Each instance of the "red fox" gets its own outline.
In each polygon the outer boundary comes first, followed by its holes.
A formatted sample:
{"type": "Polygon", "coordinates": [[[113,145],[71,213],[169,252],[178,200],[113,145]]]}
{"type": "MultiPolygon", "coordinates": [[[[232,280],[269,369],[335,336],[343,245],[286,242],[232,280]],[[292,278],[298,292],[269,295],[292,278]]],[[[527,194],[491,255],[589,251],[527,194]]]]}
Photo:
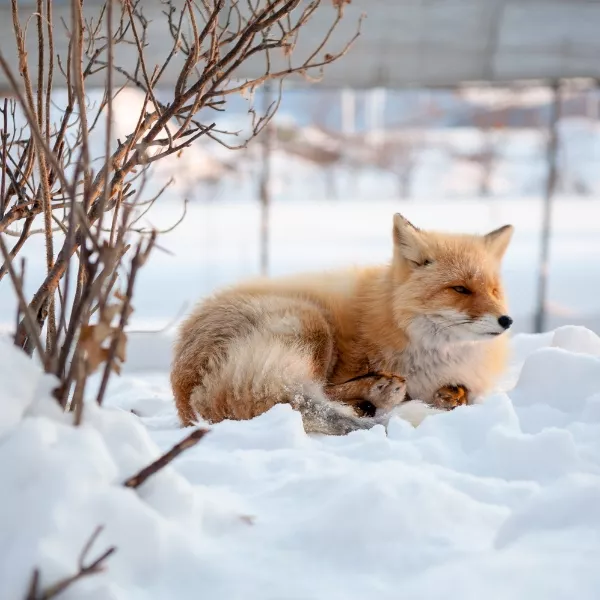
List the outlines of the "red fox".
{"type": "Polygon", "coordinates": [[[378,416],[392,409],[416,426],[429,413],[469,403],[489,391],[504,367],[507,355],[507,331],[511,325],[499,272],[501,262],[514,230],[509,224],[483,236],[450,234],[421,230],[397,213],[393,221],[393,256],[390,265],[276,279],[265,278],[235,286],[201,302],[181,325],[175,345],[171,382],[180,419],[185,426],[201,417],[210,422],[250,419],[270,409],[275,403],[288,403],[301,413],[305,431],[339,435],[376,425],[378,416]]]}

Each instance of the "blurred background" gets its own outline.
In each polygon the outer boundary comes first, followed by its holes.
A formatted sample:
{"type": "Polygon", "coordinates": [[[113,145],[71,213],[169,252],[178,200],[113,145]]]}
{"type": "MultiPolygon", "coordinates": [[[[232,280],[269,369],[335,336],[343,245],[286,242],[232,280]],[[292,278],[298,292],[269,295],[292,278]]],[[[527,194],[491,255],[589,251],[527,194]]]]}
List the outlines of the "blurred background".
{"type": "MultiPolygon", "coordinates": [[[[390,260],[392,213],[402,212],[419,227],[482,233],[509,222],[517,231],[504,263],[504,276],[517,331],[536,331],[567,323],[584,325],[600,333],[600,88],[600,0],[354,0],[345,6],[344,19],[330,42],[338,46],[353,35],[364,12],[360,36],[346,56],[326,68],[321,82],[298,78],[286,80],[276,118],[247,149],[232,150],[203,136],[181,154],[157,162],[152,174],[154,190],[173,183],[143,219],[143,223],[168,231],[160,236],[160,247],[140,276],[132,327],[159,328],[179,317],[194,301],[223,285],[260,274],[274,275],[390,260]]],[[[279,90],[262,87],[250,97],[230,96],[225,110],[211,117],[222,130],[236,132],[232,144],[240,144],[248,134],[249,112],[254,105],[267,106],[279,96],[279,90]]],[[[115,134],[118,139],[133,130],[144,95],[128,87],[115,98],[115,134]]],[[[301,31],[300,47],[322,37],[324,25],[317,16],[301,31]]],[[[0,310],[8,316],[12,300],[0,295],[0,310]]],[[[250,62],[238,76],[255,76],[250,62]]],[[[161,2],[147,1],[148,11],[159,10],[161,2]]],[[[11,27],[6,11],[0,29],[11,27]]]]}
{"type": "MultiPolygon", "coordinates": [[[[156,266],[169,292],[170,311],[175,314],[183,304],[224,284],[261,273],[278,274],[388,261],[391,256],[391,217],[400,211],[420,227],[482,233],[509,222],[516,226],[515,236],[504,263],[504,276],[518,331],[535,331],[540,299],[540,270],[547,259],[543,330],[574,322],[600,331],[600,202],[600,129],[598,119],[600,97],[595,86],[560,84],[561,115],[556,124],[556,178],[549,192],[551,122],[555,90],[537,81],[528,86],[452,89],[368,90],[294,89],[284,91],[282,104],[269,130],[246,150],[232,152],[212,143],[199,143],[171,166],[164,165],[164,179],[175,175],[176,189],[168,191],[175,203],[178,195],[190,199],[185,220],[171,233],[164,235],[161,243],[176,255],[155,256],[140,280],[138,300],[150,322],[161,316],[166,300],[161,293],[152,298],[156,266]],[[541,258],[545,215],[550,208],[548,258],[541,258]]],[[[172,207],[158,203],[148,218],[158,227],[177,220],[172,207]]],[[[242,120],[245,108],[232,105],[227,118],[242,120]]]]}

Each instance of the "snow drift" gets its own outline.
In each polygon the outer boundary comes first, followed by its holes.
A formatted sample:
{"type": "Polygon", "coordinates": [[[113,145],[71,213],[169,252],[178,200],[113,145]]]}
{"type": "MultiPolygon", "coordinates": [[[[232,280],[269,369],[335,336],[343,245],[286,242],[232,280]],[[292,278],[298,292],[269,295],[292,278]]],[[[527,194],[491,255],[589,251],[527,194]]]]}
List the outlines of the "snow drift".
{"type": "Polygon", "coordinates": [[[600,583],[600,338],[584,328],[567,327],[542,335],[515,336],[511,367],[499,389],[481,404],[428,418],[417,430],[395,417],[384,427],[337,438],[304,435],[299,415],[286,406],[278,406],[252,421],[219,423],[201,442],[135,490],[123,488],[122,482],[190,432],[177,427],[166,372],[131,371],[113,382],[105,409],[87,405],[82,426],[74,429],[48,396],[53,381],[7,343],[0,343],[0,368],[3,385],[0,395],[0,599],[24,599],[34,567],[40,569],[40,590],[76,572],[80,553],[98,524],[105,527],[88,552],[90,562],[115,545],[102,573],[83,578],[65,590],[60,599],[296,600],[460,598],[464,600],[596,599],[600,583]]]}

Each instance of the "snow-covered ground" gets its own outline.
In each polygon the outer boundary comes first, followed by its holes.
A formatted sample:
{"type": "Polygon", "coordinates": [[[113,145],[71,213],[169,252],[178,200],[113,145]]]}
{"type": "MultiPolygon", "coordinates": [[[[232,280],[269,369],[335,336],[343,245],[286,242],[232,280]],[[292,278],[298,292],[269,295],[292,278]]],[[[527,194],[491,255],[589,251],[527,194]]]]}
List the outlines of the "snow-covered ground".
{"type": "Polygon", "coordinates": [[[270,600],[434,599],[495,600],[597,600],[600,580],[600,338],[584,328],[569,327],[538,336],[522,335],[514,337],[511,367],[499,389],[481,404],[428,418],[416,429],[393,417],[386,432],[382,426],[343,437],[306,436],[298,414],[281,404],[253,421],[220,423],[199,443],[134,491],[121,483],[189,433],[177,427],[165,368],[157,370],[151,359],[157,348],[169,343],[167,337],[154,334],[135,335],[134,352],[151,360],[111,384],[106,408],[86,407],[83,426],[74,429],[47,394],[52,382],[13,348],[0,342],[0,482],[0,596],[3,600],[24,599],[34,567],[40,568],[40,590],[74,573],[85,542],[99,525],[105,526],[84,561],[90,563],[113,545],[118,550],[105,561],[105,571],[80,580],[59,597],[65,600],[145,599],[270,600]]]}

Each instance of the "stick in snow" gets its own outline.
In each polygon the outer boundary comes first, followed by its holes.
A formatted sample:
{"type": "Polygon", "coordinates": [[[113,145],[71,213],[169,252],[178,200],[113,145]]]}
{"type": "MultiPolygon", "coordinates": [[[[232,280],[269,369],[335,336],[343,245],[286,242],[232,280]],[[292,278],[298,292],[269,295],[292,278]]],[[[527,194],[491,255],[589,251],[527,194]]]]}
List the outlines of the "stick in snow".
{"type": "Polygon", "coordinates": [[[50,586],[46,590],[38,591],[39,579],[40,573],[38,568],[34,570],[29,586],[26,600],[49,600],[59,595],[75,582],[84,577],[102,572],[104,569],[104,561],[116,551],[116,547],[110,547],[98,558],[88,565],[83,564],[93,544],[103,529],[103,526],[98,526],[84,547],[80,555],[78,563],[78,572],[71,576],[65,578],[50,586]]]}
{"type": "Polygon", "coordinates": [[[189,435],[152,463],[124,482],[125,487],[136,489],[141,485],[149,478],[167,465],[183,452],[197,444],[209,431],[208,429],[197,429],[189,434],[189,435]]]}

